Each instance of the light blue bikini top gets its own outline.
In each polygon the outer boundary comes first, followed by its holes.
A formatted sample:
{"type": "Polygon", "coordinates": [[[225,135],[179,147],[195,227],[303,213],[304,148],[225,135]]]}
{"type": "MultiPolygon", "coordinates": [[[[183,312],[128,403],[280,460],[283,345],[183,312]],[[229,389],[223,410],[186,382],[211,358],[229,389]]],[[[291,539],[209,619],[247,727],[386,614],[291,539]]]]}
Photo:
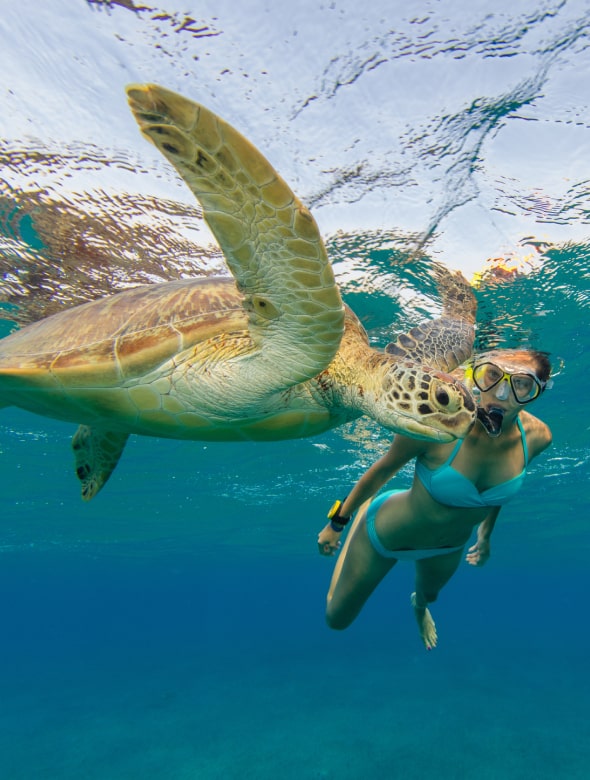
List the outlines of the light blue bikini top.
{"type": "Polygon", "coordinates": [[[524,455],[524,468],[520,474],[505,482],[480,492],[470,480],[453,468],[451,464],[462,444],[462,440],[458,441],[450,456],[444,464],[433,470],[418,461],[415,467],[416,474],[432,498],[442,504],[454,507],[469,508],[479,507],[500,506],[510,501],[521,488],[526,476],[526,470],[528,463],[528,449],[524,429],[518,416],[517,423],[520,431],[524,455]]]}

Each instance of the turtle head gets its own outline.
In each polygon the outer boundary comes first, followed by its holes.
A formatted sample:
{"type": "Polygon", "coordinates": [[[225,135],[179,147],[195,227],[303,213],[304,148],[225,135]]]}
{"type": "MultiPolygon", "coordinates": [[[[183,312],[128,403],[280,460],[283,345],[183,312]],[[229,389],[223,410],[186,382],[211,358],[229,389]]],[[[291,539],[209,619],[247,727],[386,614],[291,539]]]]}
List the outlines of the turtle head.
{"type": "Polygon", "coordinates": [[[468,434],[476,419],[476,406],[473,396],[459,380],[448,374],[422,366],[414,361],[396,361],[387,366],[382,382],[382,391],[376,398],[376,405],[373,416],[385,427],[414,438],[448,442],[458,438],[463,438],[468,434]]]}

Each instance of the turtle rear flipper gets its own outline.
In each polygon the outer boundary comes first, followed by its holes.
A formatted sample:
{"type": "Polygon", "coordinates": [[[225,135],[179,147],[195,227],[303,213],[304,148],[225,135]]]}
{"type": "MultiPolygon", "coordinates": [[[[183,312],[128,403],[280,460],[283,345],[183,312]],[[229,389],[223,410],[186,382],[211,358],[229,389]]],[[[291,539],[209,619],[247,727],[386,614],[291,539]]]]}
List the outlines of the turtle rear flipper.
{"type": "Polygon", "coordinates": [[[420,325],[399,336],[396,342],[387,345],[386,352],[393,355],[414,360],[425,366],[449,373],[470,358],[474,340],[474,328],[472,324],[461,320],[443,317],[420,325]]]}
{"type": "Polygon", "coordinates": [[[477,301],[469,283],[460,272],[452,272],[440,267],[436,272],[439,290],[443,305],[443,312],[441,317],[424,323],[399,336],[396,342],[388,344],[385,352],[402,358],[416,360],[422,365],[446,372],[451,372],[468,359],[472,352],[475,334],[475,323],[477,308],[477,301]]]}
{"type": "Polygon", "coordinates": [[[92,429],[90,426],[81,425],[72,439],[72,446],[75,456],[76,473],[82,485],[82,498],[87,501],[94,497],[106,483],[117,464],[127,441],[129,434],[125,433],[92,429]]]}

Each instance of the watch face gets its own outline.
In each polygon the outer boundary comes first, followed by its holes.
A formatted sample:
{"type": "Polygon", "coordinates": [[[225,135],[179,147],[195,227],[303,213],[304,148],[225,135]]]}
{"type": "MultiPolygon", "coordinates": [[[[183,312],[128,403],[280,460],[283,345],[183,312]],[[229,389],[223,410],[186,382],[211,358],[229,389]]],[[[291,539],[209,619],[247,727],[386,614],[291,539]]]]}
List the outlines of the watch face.
{"type": "Polygon", "coordinates": [[[341,500],[337,500],[333,505],[329,511],[327,515],[328,519],[332,519],[338,512],[342,504],[341,500]]]}

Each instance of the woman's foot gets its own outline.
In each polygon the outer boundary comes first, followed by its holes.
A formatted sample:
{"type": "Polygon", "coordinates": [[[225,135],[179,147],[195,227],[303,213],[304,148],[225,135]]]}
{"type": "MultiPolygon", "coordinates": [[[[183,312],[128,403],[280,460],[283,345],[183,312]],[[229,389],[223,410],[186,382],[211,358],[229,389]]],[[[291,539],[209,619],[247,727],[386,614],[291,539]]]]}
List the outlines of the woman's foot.
{"type": "Polygon", "coordinates": [[[433,649],[437,643],[437,636],[436,627],[430,612],[426,606],[419,606],[416,602],[416,593],[411,593],[411,603],[414,610],[419,629],[420,635],[427,650],[433,649]]]}

